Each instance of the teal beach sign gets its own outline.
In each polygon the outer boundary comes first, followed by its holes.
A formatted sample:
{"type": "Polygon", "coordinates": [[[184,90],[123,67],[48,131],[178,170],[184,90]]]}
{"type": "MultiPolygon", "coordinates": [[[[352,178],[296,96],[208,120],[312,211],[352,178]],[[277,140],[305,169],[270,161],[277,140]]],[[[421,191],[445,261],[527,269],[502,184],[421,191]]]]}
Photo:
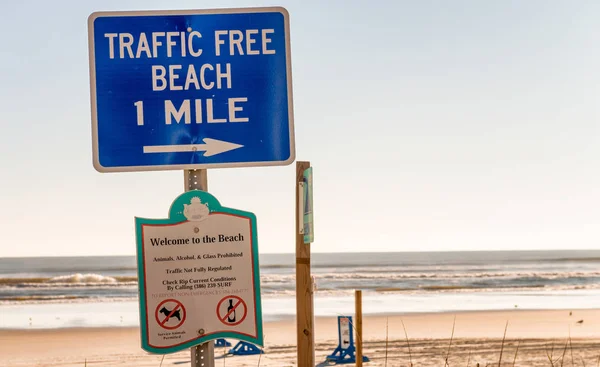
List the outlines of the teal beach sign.
{"type": "Polygon", "coordinates": [[[256,216],[249,212],[223,207],[215,197],[205,191],[193,190],[179,196],[173,201],[167,219],[135,218],[137,250],[141,342],[143,349],[149,352],[161,354],[173,353],[214,339],[230,337],[263,346],[262,314],[256,216]]]}

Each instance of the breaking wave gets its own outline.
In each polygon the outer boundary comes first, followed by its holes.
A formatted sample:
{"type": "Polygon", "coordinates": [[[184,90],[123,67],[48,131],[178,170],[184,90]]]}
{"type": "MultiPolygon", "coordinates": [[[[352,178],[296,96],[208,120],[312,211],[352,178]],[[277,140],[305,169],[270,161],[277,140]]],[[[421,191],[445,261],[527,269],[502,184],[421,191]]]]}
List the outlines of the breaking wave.
{"type": "Polygon", "coordinates": [[[119,276],[113,277],[96,274],[83,274],[78,273],[74,274],[52,277],[11,278],[0,278],[0,288],[5,287],[35,288],[54,287],[71,287],[104,286],[125,286],[137,284],[137,277],[133,276],[119,276]]]}
{"type": "MultiPolygon", "coordinates": [[[[407,294],[490,293],[532,293],[557,294],[563,291],[582,290],[600,290],[599,252],[595,252],[588,258],[582,253],[562,253],[552,259],[542,259],[531,254],[504,254],[500,260],[497,254],[476,254],[479,258],[469,254],[377,254],[315,255],[311,268],[315,283],[315,293],[318,297],[339,296],[352,296],[355,289],[361,289],[366,293],[381,295],[398,294],[400,298],[407,294]]],[[[0,258],[0,304],[102,302],[137,300],[138,292],[137,269],[134,257],[125,258],[42,258],[9,260],[0,258]]],[[[295,295],[295,276],[293,256],[278,256],[271,257],[266,264],[261,265],[261,294],[265,297],[291,298],[295,295]]]]}

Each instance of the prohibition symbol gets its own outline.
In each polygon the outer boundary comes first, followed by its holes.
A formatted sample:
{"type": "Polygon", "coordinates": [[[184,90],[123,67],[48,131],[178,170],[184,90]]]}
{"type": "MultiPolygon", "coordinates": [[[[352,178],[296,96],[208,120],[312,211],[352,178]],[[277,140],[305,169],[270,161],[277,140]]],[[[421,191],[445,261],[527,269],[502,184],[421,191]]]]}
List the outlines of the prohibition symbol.
{"type": "Polygon", "coordinates": [[[186,318],[186,311],[182,303],[174,299],[168,299],[161,302],[157,307],[155,313],[156,320],[161,327],[170,330],[176,329],[181,326],[184,322],[186,318]]]}
{"type": "Polygon", "coordinates": [[[222,323],[229,326],[233,326],[238,325],[244,321],[247,315],[247,305],[240,297],[231,295],[225,297],[219,301],[216,312],[219,319],[222,323]]]}

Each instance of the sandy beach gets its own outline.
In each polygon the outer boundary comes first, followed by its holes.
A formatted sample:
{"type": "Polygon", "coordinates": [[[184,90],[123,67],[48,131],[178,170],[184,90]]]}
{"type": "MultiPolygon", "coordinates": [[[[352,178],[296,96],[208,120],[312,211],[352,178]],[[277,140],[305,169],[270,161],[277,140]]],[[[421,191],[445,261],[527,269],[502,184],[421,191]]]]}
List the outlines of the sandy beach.
{"type": "MultiPolygon", "coordinates": [[[[410,362],[415,366],[443,366],[447,354],[449,365],[472,366],[498,365],[501,348],[503,365],[530,366],[550,366],[549,356],[556,362],[564,357],[565,365],[596,366],[600,352],[600,310],[574,310],[543,311],[515,310],[510,311],[442,313],[370,316],[364,318],[364,352],[371,360],[367,366],[409,366],[410,362]],[[401,322],[406,326],[410,353],[401,322]],[[502,340],[507,321],[508,325],[504,344],[502,340]],[[454,323],[454,332],[450,343],[454,323]]],[[[164,356],[148,354],[139,348],[139,330],[135,328],[75,328],[71,329],[25,330],[0,330],[0,366],[85,366],[161,366],[180,365],[190,365],[189,351],[164,356]]],[[[217,348],[217,365],[230,366],[295,366],[295,320],[264,323],[265,354],[258,356],[222,356],[229,349],[217,348]]],[[[316,360],[322,364],[337,344],[337,321],[334,317],[316,318],[316,360]]]]}

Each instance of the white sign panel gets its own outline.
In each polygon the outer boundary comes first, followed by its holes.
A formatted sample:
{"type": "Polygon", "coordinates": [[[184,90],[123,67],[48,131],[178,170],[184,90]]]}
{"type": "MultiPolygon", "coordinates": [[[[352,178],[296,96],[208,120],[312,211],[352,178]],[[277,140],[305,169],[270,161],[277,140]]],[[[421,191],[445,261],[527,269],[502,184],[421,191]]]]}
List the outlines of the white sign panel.
{"type": "Polygon", "coordinates": [[[136,218],[140,283],[140,305],[142,328],[142,346],[145,350],[161,353],[171,353],[210,340],[225,337],[232,337],[262,345],[258,256],[256,238],[256,222],[254,214],[222,207],[214,197],[202,191],[192,191],[179,196],[172,205],[169,219],[157,220],[136,218]]]}
{"type": "Polygon", "coordinates": [[[339,326],[340,338],[339,342],[342,349],[344,349],[344,350],[349,348],[351,344],[351,335],[352,331],[349,318],[344,317],[340,317],[342,318],[339,318],[339,326]]]}

